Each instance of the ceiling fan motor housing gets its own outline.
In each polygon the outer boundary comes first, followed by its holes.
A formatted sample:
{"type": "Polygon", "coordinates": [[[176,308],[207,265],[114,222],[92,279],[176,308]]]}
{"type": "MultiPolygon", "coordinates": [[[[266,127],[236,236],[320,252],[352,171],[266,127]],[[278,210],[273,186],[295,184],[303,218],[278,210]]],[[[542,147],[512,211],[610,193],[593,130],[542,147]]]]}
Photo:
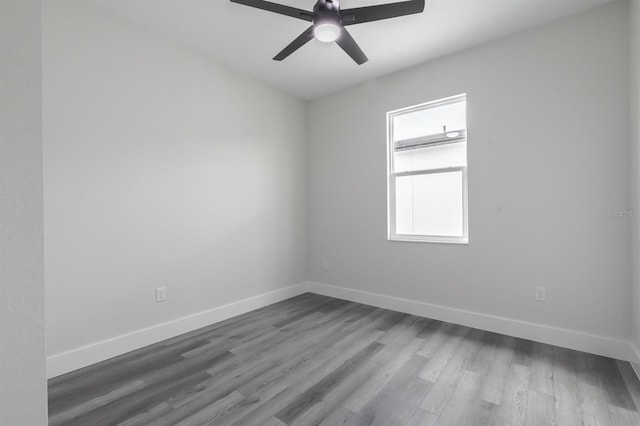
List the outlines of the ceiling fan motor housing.
{"type": "Polygon", "coordinates": [[[341,24],[340,13],[340,9],[339,0],[319,0],[314,7],[314,16],[313,21],[314,25],[317,25],[323,23],[341,24]]]}

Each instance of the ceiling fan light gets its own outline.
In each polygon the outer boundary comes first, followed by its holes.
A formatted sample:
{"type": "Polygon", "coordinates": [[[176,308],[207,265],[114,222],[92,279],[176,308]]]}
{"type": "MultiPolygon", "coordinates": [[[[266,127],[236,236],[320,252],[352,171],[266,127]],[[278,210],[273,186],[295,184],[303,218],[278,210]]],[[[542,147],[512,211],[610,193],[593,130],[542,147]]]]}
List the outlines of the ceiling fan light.
{"type": "Polygon", "coordinates": [[[313,32],[316,39],[322,42],[332,42],[336,41],[339,37],[341,33],[341,27],[335,23],[331,22],[323,22],[315,25],[313,32]]]}

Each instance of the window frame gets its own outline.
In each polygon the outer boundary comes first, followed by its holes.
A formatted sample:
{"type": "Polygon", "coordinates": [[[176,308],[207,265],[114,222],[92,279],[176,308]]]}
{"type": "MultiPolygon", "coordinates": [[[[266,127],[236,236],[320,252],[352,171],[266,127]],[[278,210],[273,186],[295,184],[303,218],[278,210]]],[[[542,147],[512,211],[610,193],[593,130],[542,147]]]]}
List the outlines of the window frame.
{"type": "Polygon", "coordinates": [[[465,166],[460,166],[399,172],[394,172],[394,152],[393,127],[393,118],[400,115],[433,108],[463,101],[467,101],[466,93],[391,111],[386,113],[387,125],[387,204],[387,241],[461,244],[469,244],[468,213],[468,125],[464,142],[467,159],[465,166]],[[462,171],[462,200],[463,236],[447,236],[412,234],[396,234],[396,196],[395,191],[397,178],[402,177],[438,173],[462,171]]]}

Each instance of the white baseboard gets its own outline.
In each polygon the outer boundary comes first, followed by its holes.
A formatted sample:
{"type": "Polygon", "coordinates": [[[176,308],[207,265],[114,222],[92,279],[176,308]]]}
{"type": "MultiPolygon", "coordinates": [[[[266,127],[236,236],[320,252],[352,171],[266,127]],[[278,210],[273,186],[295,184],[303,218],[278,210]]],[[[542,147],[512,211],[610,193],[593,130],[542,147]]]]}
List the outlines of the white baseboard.
{"type": "Polygon", "coordinates": [[[47,377],[51,378],[143,347],[247,312],[308,292],[306,283],[296,285],[284,288],[187,316],[111,338],[82,347],[49,356],[47,360],[47,377]]]}
{"type": "Polygon", "coordinates": [[[307,287],[310,292],[318,294],[425,317],[534,341],[609,357],[640,364],[640,354],[631,342],[567,329],[548,326],[475,312],[405,299],[314,282],[308,282],[307,287]]]}
{"type": "Polygon", "coordinates": [[[61,353],[49,356],[47,360],[47,376],[51,378],[131,351],[280,301],[308,292],[430,318],[539,342],[610,357],[630,362],[636,373],[640,378],[640,352],[632,342],[570,330],[432,304],[314,282],[305,282],[180,318],[61,353]]]}

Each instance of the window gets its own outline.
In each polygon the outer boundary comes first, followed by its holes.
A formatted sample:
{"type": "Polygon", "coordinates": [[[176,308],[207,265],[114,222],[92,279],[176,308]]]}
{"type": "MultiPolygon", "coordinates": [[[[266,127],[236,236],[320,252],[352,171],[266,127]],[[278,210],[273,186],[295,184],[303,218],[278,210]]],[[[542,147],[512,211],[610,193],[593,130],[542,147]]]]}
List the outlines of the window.
{"type": "Polygon", "coordinates": [[[454,243],[468,243],[467,190],[467,149],[466,94],[444,99],[387,113],[388,134],[388,240],[454,243]]]}

